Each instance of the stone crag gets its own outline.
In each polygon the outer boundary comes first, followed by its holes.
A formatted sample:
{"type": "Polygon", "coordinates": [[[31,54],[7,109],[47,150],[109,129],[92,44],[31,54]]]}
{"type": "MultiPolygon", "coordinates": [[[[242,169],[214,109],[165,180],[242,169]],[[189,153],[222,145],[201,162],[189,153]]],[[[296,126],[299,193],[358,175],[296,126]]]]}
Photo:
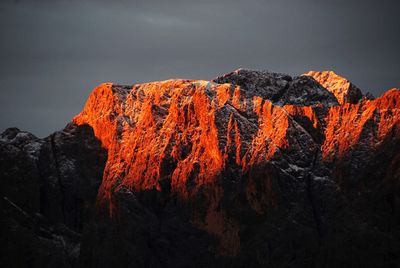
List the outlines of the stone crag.
{"type": "Polygon", "coordinates": [[[83,109],[64,130],[42,139],[12,128],[2,134],[0,142],[1,156],[3,229],[7,245],[0,260],[8,265],[22,253],[18,250],[26,240],[35,248],[20,259],[22,266],[39,266],[63,263],[67,267],[224,267],[283,267],[336,267],[340,266],[393,267],[400,264],[400,188],[400,90],[393,88],[374,100],[347,80],[331,72],[312,72],[296,78],[281,74],[240,69],[210,81],[190,80],[170,80],[126,86],[104,83],[95,88],[83,109]],[[47,248],[54,250],[53,258],[45,254],[47,248]],[[24,232],[8,232],[17,229],[24,232]]]}

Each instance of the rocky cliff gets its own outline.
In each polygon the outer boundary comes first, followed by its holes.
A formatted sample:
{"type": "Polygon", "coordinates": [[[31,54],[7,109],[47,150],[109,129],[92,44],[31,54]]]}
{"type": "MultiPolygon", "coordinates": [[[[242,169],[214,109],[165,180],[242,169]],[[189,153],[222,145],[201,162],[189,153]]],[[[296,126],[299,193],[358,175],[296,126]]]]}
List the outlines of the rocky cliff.
{"type": "Polygon", "coordinates": [[[239,69],[210,81],[190,80],[171,80],[126,86],[109,83],[101,84],[93,90],[84,108],[65,129],[44,139],[38,139],[28,133],[9,128],[0,138],[1,161],[2,229],[6,245],[2,252],[0,261],[8,265],[18,261],[21,266],[111,267],[244,267],[346,267],[350,266],[393,267],[400,264],[400,90],[393,88],[374,100],[344,78],[330,72],[313,72],[297,77],[282,74],[239,69]]]}

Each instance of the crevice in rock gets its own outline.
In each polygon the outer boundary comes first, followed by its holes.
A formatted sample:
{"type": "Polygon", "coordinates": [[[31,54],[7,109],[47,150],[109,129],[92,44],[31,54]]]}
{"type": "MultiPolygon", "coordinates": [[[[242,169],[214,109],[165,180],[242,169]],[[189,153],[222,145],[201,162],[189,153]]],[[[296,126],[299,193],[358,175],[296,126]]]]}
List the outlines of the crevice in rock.
{"type": "Polygon", "coordinates": [[[50,145],[51,153],[53,157],[54,161],[57,180],[60,191],[61,204],[60,205],[63,218],[63,222],[65,222],[65,201],[64,186],[61,180],[60,167],[59,162],[57,157],[57,153],[55,141],[55,137],[56,133],[55,133],[50,136],[50,145]]]}
{"type": "Polygon", "coordinates": [[[319,153],[318,149],[314,154],[313,160],[309,169],[309,170],[306,171],[307,173],[305,177],[307,197],[310,203],[312,209],[312,213],[318,235],[319,242],[320,246],[322,242],[322,235],[321,216],[318,212],[313,193],[313,177],[312,177],[316,164],[319,154],[319,153]]]}

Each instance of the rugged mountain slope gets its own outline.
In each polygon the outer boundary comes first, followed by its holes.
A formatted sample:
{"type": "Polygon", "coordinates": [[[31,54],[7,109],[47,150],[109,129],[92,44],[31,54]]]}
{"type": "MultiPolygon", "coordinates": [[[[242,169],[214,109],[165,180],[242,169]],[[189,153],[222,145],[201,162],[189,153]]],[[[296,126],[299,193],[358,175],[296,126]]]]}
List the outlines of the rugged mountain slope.
{"type": "MultiPolygon", "coordinates": [[[[362,92],[345,79],[330,72],[312,72],[300,77],[241,69],[209,81],[189,80],[171,80],[127,86],[105,83],[94,89],[83,110],[65,130],[40,141],[30,135],[26,142],[14,142],[21,132],[10,130],[2,135],[2,158],[11,159],[16,147],[21,158],[30,160],[2,167],[5,203],[15,202],[17,208],[41,213],[54,224],[61,224],[83,236],[70,243],[80,243],[80,251],[63,257],[71,260],[71,265],[98,267],[121,266],[149,267],[272,266],[282,267],[395,266],[400,263],[400,197],[399,193],[400,161],[400,90],[394,88],[375,100],[363,97],[362,92]],[[13,189],[21,188],[29,191],[24,198],[35,201],[31,210],[13,189]],[[25,179],[35,187],[27,187],[17,181],[18,173],[30,175],[25,179]],[[71,144],[81,149],[71,149],[71,144]],[[107,154],[104,171],[105,150],[107,154]]],[[[30,230],[30,236],[41,236],[30,230]]],[[[19,241],[14,236],[9,241],[19,241]]]]}
{"type": "Polygon", "coordinates": [[[106,151],[100,147],[100,143],[94,136],[91,127],[83,125],[78,126],[69,123],[63,131],[57,132],[46,138],[41,140],[30,134],[15,128],[6,130],[0,137],[0,169],[1,217],[0,226],[2,242],[0,258],[0,266],[5,267],[77,267],[79,263],[81,232],[92,216],[96,198],[106,160],[106,151]]]}
{"type": "Polygon", "coordinates": [[[355,104],[359,102],[363,96],[361,90],[346,79],[336,74],[332,71],[327,71],[319,72],[311,71],[304,75],[309,76],[313,78],[324,87],[334,94],[340,104],[349,103],[355,104]]]}

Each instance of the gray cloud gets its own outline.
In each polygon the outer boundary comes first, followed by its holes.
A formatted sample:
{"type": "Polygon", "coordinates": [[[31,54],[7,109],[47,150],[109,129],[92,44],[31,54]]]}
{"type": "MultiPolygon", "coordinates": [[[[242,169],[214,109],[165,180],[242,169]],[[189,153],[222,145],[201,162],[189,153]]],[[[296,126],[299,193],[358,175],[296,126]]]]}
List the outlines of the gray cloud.
{"type": "Polygon", "coordinates": [[[360,87],[377,95],[390,87],[400,87],[400,29],[397,12],[400,6],[396,1],[293,0],[203,1],[127,1],[21,0],[17,1],[5,0],[0,3],[0,59],[2,63],[0,67],[1,94],[0,105],[0,130],[13,125],[43,136],[63,127],[71,118],[81,110],[93,87],[102,82],[134,83],[175,77],[199,79],[209,79],[237,68],[242,67],[284,72],[294,75],[313,70],[333,70],[347,77],[360,87]]]}

